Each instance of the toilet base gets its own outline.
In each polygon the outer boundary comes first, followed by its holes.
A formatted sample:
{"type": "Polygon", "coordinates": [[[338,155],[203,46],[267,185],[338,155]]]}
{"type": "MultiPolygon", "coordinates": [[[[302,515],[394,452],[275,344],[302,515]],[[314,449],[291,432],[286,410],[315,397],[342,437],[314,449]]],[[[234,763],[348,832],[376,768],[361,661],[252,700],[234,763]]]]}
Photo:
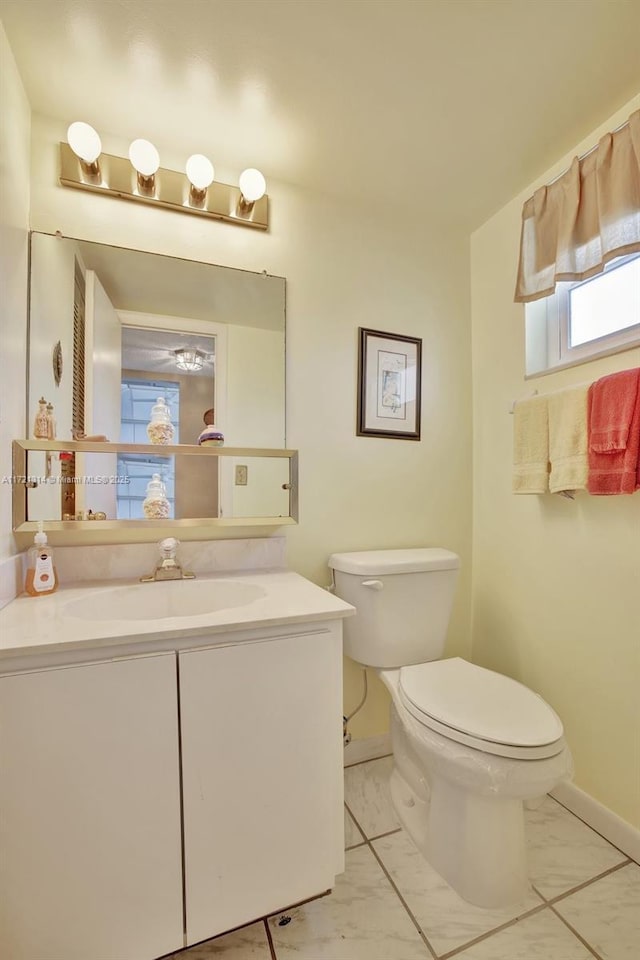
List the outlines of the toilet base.
{"type": "Polygon", "coordinates": [[[475,905],[486,908],[495,908],[521,902],[530,890],[527,873],[523,804],[519,799],[487,797],[472,794],[441,778],[431,780],[431,794],[429,799],[419,796],[395,766],[391,776],[390,785],[394,808],[404,828],[430,864],[462,898],[475,905]]]}
{"type": "Polygon", "coordinates": [[[548,758],[530,760],[514,759],[486,753],[445,737],[421,723],[404,707],[398,692],[399,670],[380,670],[379,675],[391,693],[391,737],[394,765],[391,781],[393,803],[401,822],[425,858],[462,898],[479,907],[495,908],[521,903],[529,892],[523,804],[536,801],[572,774],[571,754],[563,740],[558,753],[548,758]]]}

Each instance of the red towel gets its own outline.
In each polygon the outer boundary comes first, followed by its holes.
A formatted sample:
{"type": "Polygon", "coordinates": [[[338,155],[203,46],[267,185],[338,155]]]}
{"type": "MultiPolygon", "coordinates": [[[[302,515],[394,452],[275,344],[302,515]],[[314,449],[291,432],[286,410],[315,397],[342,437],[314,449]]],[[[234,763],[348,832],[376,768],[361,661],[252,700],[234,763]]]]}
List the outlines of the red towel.
{"type": "Polygon", "coordinates": [[[592,495],[630,494],[640,487],[640,368],[633,368],[600,379],[590,387],[588,397],[589,450],[589,474],[587,488],[592,495]]]}
{"type": "Polygon", "coordinates": [[[633,368],[601,378],[594,385],[592,416],[589,425],[589,449],[595,452],[606,453],[626,450],[630,426],[635,409],[638,389],[638,379],[640,368],[633,368]]]}

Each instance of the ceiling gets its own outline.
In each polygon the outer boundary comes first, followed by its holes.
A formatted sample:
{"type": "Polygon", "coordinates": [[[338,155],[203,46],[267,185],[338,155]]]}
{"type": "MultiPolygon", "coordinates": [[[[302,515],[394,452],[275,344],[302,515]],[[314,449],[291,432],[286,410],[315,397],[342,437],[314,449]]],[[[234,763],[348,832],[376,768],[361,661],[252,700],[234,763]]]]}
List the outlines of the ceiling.
{"type": "Polygon", "coordinates": [[[145,371],[176,375],[213,377],[214,368],[215,338],[165,331],[123,326],[121,343],[122,355],[121,363],[123,370],[145,371]],[[175,353],[176,349],[196,349],[203,353],[203,367],[199,370],[185,373],[177,367],[175,353]]]}
{"type": "Polygon", "coordinates": [[[27,0],[0,0],[0,13],[33,109],[66,122],[81,118],[112,135],[146,138],[190,152],[203,152],[232,170],[258,165],[269,179],[284,181],[396,216],[443,222],[472,230],[640,90],[640,2],[636,0],[27,0]]]}

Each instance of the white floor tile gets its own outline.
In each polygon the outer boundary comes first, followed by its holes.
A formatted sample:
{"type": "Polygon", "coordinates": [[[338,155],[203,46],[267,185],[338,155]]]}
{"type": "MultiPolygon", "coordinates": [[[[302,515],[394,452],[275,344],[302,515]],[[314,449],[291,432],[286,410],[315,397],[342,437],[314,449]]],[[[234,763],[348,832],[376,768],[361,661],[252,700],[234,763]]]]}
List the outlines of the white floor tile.
{"type": "Polygon", "coordinates": [[[404,831],[373,841],[373,846],[435,951],[439,954],[448,952],[540,905],[543,901],[532,890],[523,902],[508,908],[490,910],[477,907],[461,899],[457,894],[428,863],[404,831]]]}
{"type": "Polygon", "coordinates": [[[345,801],[359,825],[367,837],[371,838],[399,827],[400,825],[392,805],[389,787],[389,779],[393,765],[392,757],[386,757],[355,765],[345,770],[345,801]]]}
{"type": "Polygon", "coordinates": [[[462,960],[593,960],[593,955],[547,907],[539,913],[524,919],[455,955],[462,960]]]}
{"type": "Polygon", "coordinates": [[[555,908],[600,955],[605,960],[635,960],[640,954],[640,866],[632,863],[599,880],[556,904],[555,908]]]}
{"type": "Polygon", "coordinates": [[[205,942],[186,950],[173,955],[165,960],[223,960],[272,960],[264,923],[261,921],[205,942]]]}
{"type": "Polygon", "coordinates": [[[357,825],[347,810],[345,808],[344,815],[345,850],[364,842],[364,838],[357,825]]]}
{"type": "Polygon", "coordinates": [[[274,946],[278,960],[429,960],[430,956],[426,946],[369,848],[362,846],[346,853],[347,872],[339,878],[333,891],[330,895],[303,905],[287,912],[292,921],[284,926],[278,926],[278,917],[270,918],[269,923],[274,946]]]}
{"type": "Polygon", "coordinates": [[[526,812],[526,824],[530,878],[542,895],[548,899],[568,891],[573,887],[585,882],[627,858],[580,820],[551,798],[547,798],[538,809],[526,812]]]}

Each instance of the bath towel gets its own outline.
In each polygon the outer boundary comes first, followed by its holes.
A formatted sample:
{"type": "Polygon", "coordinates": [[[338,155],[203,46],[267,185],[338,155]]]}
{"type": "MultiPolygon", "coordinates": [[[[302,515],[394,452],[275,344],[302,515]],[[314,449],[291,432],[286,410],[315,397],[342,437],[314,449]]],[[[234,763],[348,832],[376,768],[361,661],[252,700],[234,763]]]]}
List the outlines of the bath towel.
{"type": "Polygon", "coordinates": [[[513,492],[517,494],[541,494],[548,491],[548,468],[549,446],[548,421],[548,398],[544,396],[536,396],[517,402],[514,407],[513,465],[513,492]]]}
{"type": "Polygon", "coordinates": [[[638,376],[640,368],[632,368],[601,378],[594,385],[589,434],[589,450],[599,453],[616,452],[626,450],[630,426],[635,410],[638,387],[638,376]]]}
{"type": "Polygon", "coordinates": [[[551,493],[565,493],[586,488],[588,475],[587,403],[588,385],[582,385],[550,394],[548,398],[549,412],[549,455],[550,465],[549,488],[551,493]]]}
{"type": "Polygon", "coordinates": [[[594,495],[631,494],[640,487],[640,367],[600,379],[590,387],[588,397],[589,446],[589,472],[587,490],[594,495]],[[623,448],[607,447],[607,453],[597,449],[602,443],[621,444],[626,429],[620,415],[619,391],[613,391],[610,384],[602,381],[609,381],[619,377],[625,388],[633,397],[633,405],[629,419],[623,448]],[[606,422],[607,410],[609,410],[613,427],[608,440],[601,440],[607,433],[606,422]],[[592,445],[592,433],[595,438],[592,445]]]}

